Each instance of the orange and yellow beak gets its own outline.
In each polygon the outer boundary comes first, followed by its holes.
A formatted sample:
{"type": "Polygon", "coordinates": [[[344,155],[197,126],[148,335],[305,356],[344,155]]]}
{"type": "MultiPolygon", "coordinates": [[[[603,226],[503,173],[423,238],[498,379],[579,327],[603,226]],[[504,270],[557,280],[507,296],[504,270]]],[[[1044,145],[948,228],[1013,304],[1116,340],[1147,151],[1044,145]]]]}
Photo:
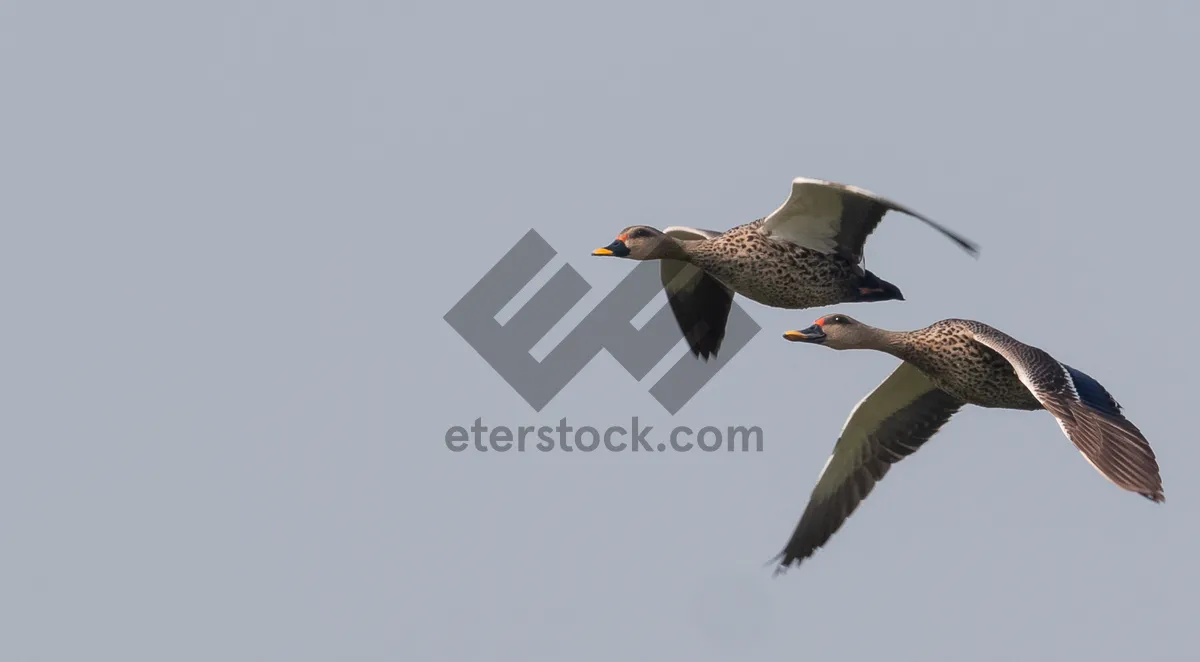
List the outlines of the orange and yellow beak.
{"type": "Polygon", "coordinates": [[[820,343],[826,339],[826,335],[823,330],[819,322],[803,330],[790,330],[784,333],[783,337],[787,340],[795,342],[820,343]]]}
{"type": "Polygon", "coordinates": [[[626,236],[620,234],[612,243],[605,247],[595,249],[591,254],[594,256],[603,256],[624,257],[628,256],[630,252],[624,241],[626,236]]]}

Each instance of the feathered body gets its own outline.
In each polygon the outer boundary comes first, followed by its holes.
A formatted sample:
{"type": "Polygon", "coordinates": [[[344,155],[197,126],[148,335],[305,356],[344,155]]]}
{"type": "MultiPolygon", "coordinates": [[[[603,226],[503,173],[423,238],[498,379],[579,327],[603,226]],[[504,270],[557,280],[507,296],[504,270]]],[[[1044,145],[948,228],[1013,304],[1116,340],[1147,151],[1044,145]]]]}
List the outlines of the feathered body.
{"type": "Polygon", "coordinates": [[[1062,431],[1092,466],[1113,484],[1158,503],[1165,500],[1157,459],[1145,436],[1123,415],[1120,405],[1099,382],[1081,371],[1059,361],[1041,349],[1022,342],[980,321],[948,318],[919,330],[898,332],[871,327],[840,313],[823,317],[807,329],[783,334],[788,340],[824,345],[834,349],[867,349],[885,352],[903,360],[890,376],[854,407],[814,488],[801,519],[779,558],[779,570],[805,559],[825,544],[895,464],[917,451],[966,405],[1030,411],[1045,409],[1054,416],[1062,431]]]}
{"type": "Polygon", "coordinates": [[[732,228],[709,240],[683,243],[689,261],[733,291],[761,304],[786,309],[804,309],[874,298],[861,293],[860,288],[874,289],[880,287],[879,279],[838,253],[824,253],[801,245],[772,238],[761,230],[764,218],[732,228]]]}
{"type": "Polygon", "coordinates": [[[966,403],[982,407],[1024,410],[1037,410],[1045,408],[1021,381],[1011,363],[996,351],[974,340],[972,329],[982,330],[1011,339],[1000,331],[979,322],[956,319],[945,319],[923,329],[895,334],[892,341],[898,348],[893,353],[914,366],[927,376],[940,389],[966,403]]]}
{"type": "Polygon", "coordinates": [[[933,221],[905,207],[864,189],[822,180],[801,178],[793,179],[791,196],[773,214],[722,232],[674,225],[661,231],[647,226],[629,226],[622,230],[611,244],[593,251],[593,255],[661,261],[661,278],[676,319],[693,353],[706,359],[719,351],[734,293],[775,308],[800,309],[844,303],[874,302],[905,299],[899,288],[862,268],[864,244],[888,211],[898,211],[923,221],[974,255],[978,250],[974,244],[933,221]]]}

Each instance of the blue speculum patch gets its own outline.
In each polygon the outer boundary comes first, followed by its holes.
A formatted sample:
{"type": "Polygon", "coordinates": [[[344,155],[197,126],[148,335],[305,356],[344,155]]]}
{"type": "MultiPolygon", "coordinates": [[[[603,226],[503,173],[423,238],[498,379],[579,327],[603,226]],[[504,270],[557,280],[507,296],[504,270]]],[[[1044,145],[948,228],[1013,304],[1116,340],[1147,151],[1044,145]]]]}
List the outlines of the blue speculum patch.
{"type": "Polygon", "coordinates": [[[1112,396],[1094,379],[1079,370],[1066,366],[1069,373],[1075,385],[1076,390],[1082,402],[1099,411],[1115,416],[1120,416],[1120,407],[1112,396]]]}

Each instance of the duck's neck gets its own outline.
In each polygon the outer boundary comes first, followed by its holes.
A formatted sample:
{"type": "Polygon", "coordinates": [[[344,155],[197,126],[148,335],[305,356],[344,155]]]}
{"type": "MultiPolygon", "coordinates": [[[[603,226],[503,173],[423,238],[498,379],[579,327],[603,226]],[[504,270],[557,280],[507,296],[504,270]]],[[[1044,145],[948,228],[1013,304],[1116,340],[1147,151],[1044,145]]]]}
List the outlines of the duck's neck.
{"type": "Polygon", "coordinates": [[[914,353],[914,346],[911,336],[911,332],[903,331],[893,331],[871,327],[862,346],[865,349],[870,349],[887,353],[903,360],[908,361],[914,353]]]}
{"type": "Polygon", "coordinates": [[[703,240],[682,240],[672,237],[665,237],[664,241],[660,242],[654,257],[656,259],[671,259],[692,262],[692,248],[703,243],[703,240]]]}

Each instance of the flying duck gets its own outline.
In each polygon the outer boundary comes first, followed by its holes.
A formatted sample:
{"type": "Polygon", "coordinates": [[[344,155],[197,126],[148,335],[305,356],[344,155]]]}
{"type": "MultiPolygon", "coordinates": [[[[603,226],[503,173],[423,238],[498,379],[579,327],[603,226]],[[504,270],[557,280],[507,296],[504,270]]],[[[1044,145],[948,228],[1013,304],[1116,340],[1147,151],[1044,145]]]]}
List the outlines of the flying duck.
{"type": "Polygon", "coordinates": [[[885,352],[903,360],[893,373],[853,409],[820,476],[801,519],[777,560],[776,575],[810,556],[830,539],[893,464],[918,450],[964,405],[1032,411],[1046,409],[1055,417],[1063,432],[1095,469],[1114,484],[1157,503],[1166,500],[1155,454],[1138,428],[1125,418],[1117,401],[1092,377],[1059,361],[1041,349],[1023,343],[979,321],[948,318],[916,331],[897,332],[871,327],[840,313],[823,316],[806,329],[783,334],[790,341],[824,345],[833,349],[870,349],[885,352]]]}
{"type": "Polygon", "coordinates": [[[899,288],[862,268],[864,244],[889,209],[910,215],[934,227],[974,256],[979,252],[975,244],[914,211],[862,188],[817,179],[795,178],[789,199],[770,215],[722,232],[677,226],[660,230],[644,225],[627,226],[610,245],[594,250],[591,255],[661,261],[661,276],[673,313],[694,355],[706,359],[715,356],[721,344],[734,292],[772,308],[799,309],[853,302],[870,302],[905,299],[899,288]]]}

